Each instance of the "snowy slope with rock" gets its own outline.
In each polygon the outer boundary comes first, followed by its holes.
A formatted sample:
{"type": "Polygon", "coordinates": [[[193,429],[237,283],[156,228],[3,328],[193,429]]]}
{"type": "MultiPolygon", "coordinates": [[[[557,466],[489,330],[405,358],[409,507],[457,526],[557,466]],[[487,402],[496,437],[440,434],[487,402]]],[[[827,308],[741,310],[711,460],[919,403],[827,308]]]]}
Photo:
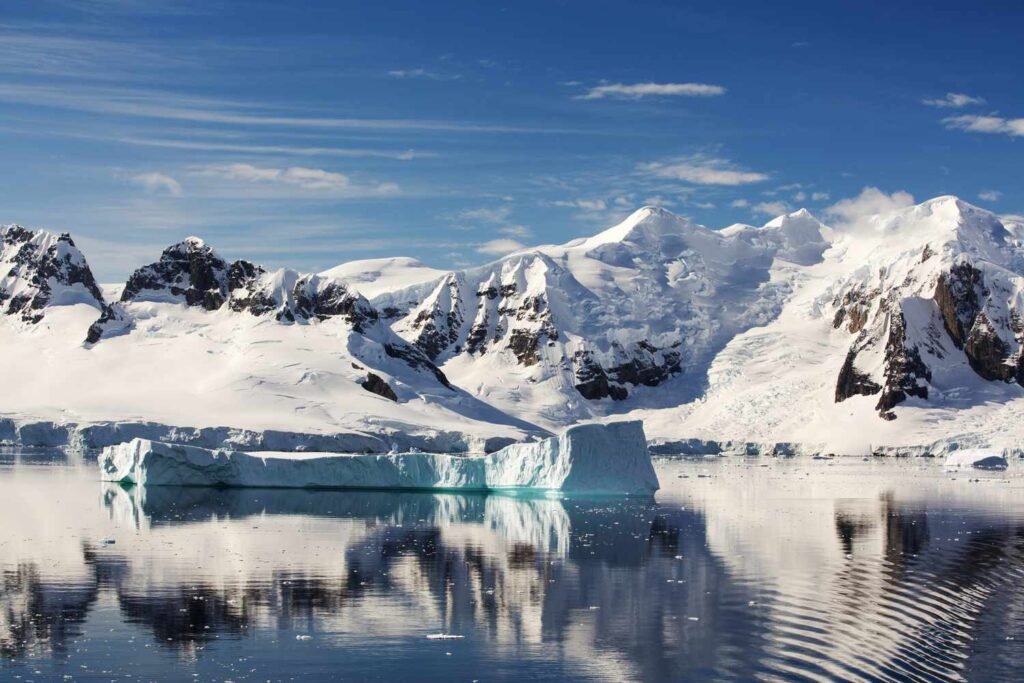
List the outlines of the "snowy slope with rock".
{"type": "Polygon", "coordinates": [[[698,397],[705,386],[704,370],[718,351],[738,333],[774,319],[789,293],[789,281],[772,270],[775,262],[790,259],[798,264],[821,258],[826,228],[804,211],[783,217],[761,228],[739,225],[727,231],[714,231],[654,207],[644,207],[618,225],[591,238],[518,252],[484,267],[450,273],[435,281],[380,294],[372,300],[397,333],[424,352],[457,384],[497,407],[549,427],[641,406],[666,407],[698,397]]]}
{"type": "Polygon", "coordinates": [[[951,197],[943,197],[878,217],[838,233],[821,262],[801,270],[795,293],[776,320],[737,336],[711,363],[709,391],[698,402],[649,416],[649,432],[670,440],[683,422],[690,436],[712,437],[723,434],[754,440],[780,440],[815,444],[842,452],[862,452],[879,445],[926,445],[936,441],[936,451],[953,444],[1016,446],[1024,407],[1021,343],[1024,335],[1024,263],[1020,243],[993,214],[951,197]]]}
{"type": "MultiPolygon", "coordinates": [[[[608,420],[625,415],[644,419],[648,435],[663,443],[691,439],[764,443],[847,452],[902,445],[940,451],[958,445],[1013,449],[1024,406],[1024,226],[949,196],[831,228],[802,209],[759,226],[738,224],[714,231],[655,207],[641,208],[622,223],[591,237],[524,250],[477,268],[443,273],[406,257],[355,262],[312,275],[224,259],[197,237],[171,246],[106,298],[70,237],[6,226],[0,234],[0,376],[19,390],[0,395],[0,419],[90,423],[105,421],[360,436],[371,450],[386,450],[392,441],[450,451],[496,445],[589,420],[608,420]]],[[[168,430],[114,427],[112,433],[166,440],[168,430]]],[[[209,447],[220,432],[178,437],[209,447]]],[[[281,438],[233,437],[270,446],[281,438]]]]}
{"type": "MultiPolygon", "coordinates": [[[[337,279],[285,270],[270,271],[245,261],[226,262],[198,238],[190,238],[165,250],[157,261],[132,273],[117,302],[104,301],[79,253],[57,260],[79,267],[77,280],[60,273],[44,279],[53,259],[39,248],[35,262],[22,258],[13,283],[11,301],[39,301],[37,290],[57,294],[26,319],[22,305],[0,320],[0,373],[15,391],[0,396],[0,416],[61,422],[148,422],[181,427],[226,426],[260,431],[275,430],[319,434],[351,431],[380,438],[377,448],[387,450],[392,440],[447,450],[485,448],[489,439],[506,442],[540,430],[500,412],[453,386],[428,358],[379,322],[376,311],[362,296],[337,279]],[[92,294],[92,299],[65,296],[67,291],[92,294]]],[[[42,232],[32,239],[44,246],[68,244],[42,232]]]]}

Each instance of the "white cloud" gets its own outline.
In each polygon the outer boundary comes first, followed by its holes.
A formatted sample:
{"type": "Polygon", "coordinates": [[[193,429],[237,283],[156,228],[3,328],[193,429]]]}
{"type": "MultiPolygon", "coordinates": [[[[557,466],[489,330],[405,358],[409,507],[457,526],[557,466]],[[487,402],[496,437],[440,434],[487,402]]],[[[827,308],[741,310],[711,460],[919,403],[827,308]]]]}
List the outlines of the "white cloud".
{"type": "Polygon", "coordinates": [[[511,225],[506,225],[498,229],[498,233],[511,237],[525,238],[531,236],[532,232],[530,229],[525,226],[516,224],[509,224],[511,225]]]}
{"type": "Polygon", "coordinates": [[[754,205],[751,209],[752,213],[756,215],[768,215],[774,217],[787,213],[791,208],[785,201],[774,201],[772,202],[761,202],[754,205]]]}
{"type": "Polygon", "coordinates": [[[735,186],[761,182],[769,179],[769,174],[736,169],[728,160],[698,156],[692,157],[677,159],[666,162],[654,162],[639,165],[639,169],[657,177],[675,179],[703,185],[716,185],[735,186]]]}
{"type": "Polygon", "coordinates": [[[309,156],[365,157],[391,159],[406,161],[424,157],[437,157],[435,153],[418,152],[412,149],[396,151],[362,148],[347,148],[277,145],[256,145],[153,138],[120,137],[111,139],[124,144],[163,148],[205,151],[220,151],[250,154],[279,154],[309,156]]]}
{"type": "Polygon", "coordinates": [[[818,191],[820,192],[813,192],[811,195],[811,199],[814,201],[826,201],[830,199],[830,194],[827,192],[818,191]]]}
{"type": "Polygon", "coordinates": [[[962,93],[956,93],[948,92],[943,98],[933,99],[923,99],[922,103],[929,106],[944,108],[961,108],[970,105],[980,105],[985,103],[984,98],[970,96],[962,93]]]}
{"type": "Polygon", "coordinates": [[[981,200],[994,202],[999,200],[1002,196],[1002,192],[995,190],[985,190],[980,192],[979,192],[978,196],[981,200]]]}
{"type": "Polygon", "coordinates": [[[324,191],[336,194],[349,194],[376,195],[397,193],[399,189],[395,183],[381,183],[365,186],[354,186],[346,175],[321,169],[295,166],[285,168],[261,167],[246,163],[208,165],[199,171],[200,175],[210,176],[245,183],[269,183],[295,187],[310,191],[324,191]]]}
{"type": "Polygon", "coordinates": [[[749,201],[745,199],[736,199],[731,202],[730,206],[734,208],[745,208],[750,205],[749,201]]]}
{"type": "Polygon", "coordinates": [[[144,188],[147,192],[154,193],[165,192],[170,195],[176,197],[182,195],[182,188],[179,182],[170,176],[157,172],[151,172],[134,175],[130,179],[131,182],[144,188]]]}
{"type": "Polygon", "coordinates": [[[1008,119],[990,115],[985,116],[979,115],[962,115],[942,119],[947,128],[987,134],[1004,134],[1014,137],[1024,136],[1024,118],[1008,119]]]}
{"type": "MultiPolygon", "coordinates": [[[[511,207],[506,205],[492,208],[487,207],[464,210],[454,216],[455,222],[461,224],[475,224],[484,223],[496,225],[498,233],[510,238],[527,238],[533,233],[528,227],[510,221],[511,207]]],[[[505,242],[515,241],[510,239],[505,242]]],[[[499,242],[502,240],[494,240],[499,242]]]]}
{"type": "Polygon", "coordinates": [[[801,202],[805,201],[808,197],[806,193],[802,191],[798,191],[793,198],[795,202],[801,202]]]}
{"type": "Polygon", "coordinates": [[[692,96],[700,97],[719,96],[724,94],[726,90],[723,86],[699,83],[659,83],[648,82],[644,83],[630,84],[616,83],[597,86],[589,89],[587,93],[580,95],[575,99],[591,100],[609,98],[637,99],[648,96],[692,96]]]}
{"type": "Polygon", "coordinates": [[[571,200],[560,200],[553,202],[554,206],[573,208],[589,211],[603,211],[607,209],[607,202],[602,199],[593,199],[579,198],[571,200]]]}
{"type": "Polygon", "coordinates": [[[867,224],[872,217],[910,206],[914,204],[914,198],[910,193],[903,191],[898,191],[891,194],[887,194],[875,187],[865,187],[857,197],[842,199],[825,210],[826,214],[833,219],[837,227],[858,228],[867,224]]]}
{"type": "Polygon", "coordinates": [[[525,248],[525,245],[513,239],[503,238],[499,238],[480,244],[476,248],[476,252],[484,254],[501,256],[525,248]]]}
{"type": "Polygon", "coordinates": [[[388,71],[387,75],[393,78],[406,79],[450,80],[456,80],[462,77],[460,74],[443,74],[422,68],[415,68],[411,69],[397,69],[388,71]]]}
{"type": "Polygon", "coordinates": [[[695,202],[694,205],[696,208],[703,209],[711,209],[716,208],[716,204],[712,202],[695,202]]]}

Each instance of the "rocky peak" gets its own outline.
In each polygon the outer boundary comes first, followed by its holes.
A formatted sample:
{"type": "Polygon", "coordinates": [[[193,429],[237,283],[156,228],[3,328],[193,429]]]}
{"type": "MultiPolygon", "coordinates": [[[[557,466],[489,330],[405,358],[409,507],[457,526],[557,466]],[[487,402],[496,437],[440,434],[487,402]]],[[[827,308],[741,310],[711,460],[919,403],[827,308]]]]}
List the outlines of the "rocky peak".
{"type": "Polygon", "coordinates": [[[228,263],[199,238],[190,237],[165,249],[157,262],[138,269],[129,277],[121,297],[121,302],[144,301],[178,301],[190,306],[199,306],[207,310],[216,310],[224,304],[228,293],[228,263]]]}
{"type": "Polygon", "coordinates": [[[84,257],[68,233],[56,234],[45,231],[31,231],[19,225],[0,226],[0,312],[7,315],[19,316],[22,321],[32,324],[40,322],[44,317],[48,307],[83,303],[98,308],[104,308],[104,298],[84,257]]]}

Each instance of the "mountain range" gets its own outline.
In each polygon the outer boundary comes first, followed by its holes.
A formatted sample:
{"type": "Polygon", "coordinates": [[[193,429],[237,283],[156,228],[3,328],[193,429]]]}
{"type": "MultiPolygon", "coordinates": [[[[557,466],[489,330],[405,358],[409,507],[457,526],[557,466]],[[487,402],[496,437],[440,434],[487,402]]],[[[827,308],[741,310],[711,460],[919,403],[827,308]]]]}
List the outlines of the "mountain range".
{"type": "Polygon", "coordinates": [[[0,414],[13,421],[43,420],[71,424],[143,422],[177,428],[224,426],[238,429],[364,435],[371,450],[404,438],[445,450],[486,449],[511,440],[540,436],[580,421],[642,417],[650,437],[663,444],[693,440],[805,444],[818,450],[857,453],[883,446],[1013,445],[1024,402],[1024,226],[948,195],[850,224],[828,226],[803,209],[759,226],[739,224],[715,231],[656,207],[645,207],[598,235],[519,251],[482,266],[449,273],[406,257],[357,261],[311,275],[225,258],[194,236],[170,246],[117,287],[99,286],[73,238],[10,225],[0,230],[0,373],[15,389],[0,396],[0,414]]]}

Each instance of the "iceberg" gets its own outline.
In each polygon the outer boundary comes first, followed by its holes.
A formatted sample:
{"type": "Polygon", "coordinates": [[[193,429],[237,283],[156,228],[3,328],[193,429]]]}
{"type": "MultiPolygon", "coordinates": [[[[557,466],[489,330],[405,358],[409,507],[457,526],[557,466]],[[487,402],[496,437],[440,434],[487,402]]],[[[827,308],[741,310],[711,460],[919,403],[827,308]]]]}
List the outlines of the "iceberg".
{"type": "Polygon", "coordinates": [[[102,480],[144,486],[184,486],[318,488],[498,490],[511,491],[555,491],[590,494],[651,495],[660,487],[648,451],[641,421],[606,424],[588,424],[571,427],[561,435],[536,442],[511,445],[483,457],[417,452],[378,454],[341,454],[278,452],[249,453],[222,449],[209,449],[138,438],[104,449],[99,459],[102,480]]]}
{"type": "Polygon", "coordinates": [[[954,452],[948,456],[944,464],[944,470],[949,471],[954,471],[975,469],[984,470],[995,470],[999,471],[1008,469],[1008,462],[1001,452],[994,452],[990,450],[978,449],[963,449],[954,452]]]}

